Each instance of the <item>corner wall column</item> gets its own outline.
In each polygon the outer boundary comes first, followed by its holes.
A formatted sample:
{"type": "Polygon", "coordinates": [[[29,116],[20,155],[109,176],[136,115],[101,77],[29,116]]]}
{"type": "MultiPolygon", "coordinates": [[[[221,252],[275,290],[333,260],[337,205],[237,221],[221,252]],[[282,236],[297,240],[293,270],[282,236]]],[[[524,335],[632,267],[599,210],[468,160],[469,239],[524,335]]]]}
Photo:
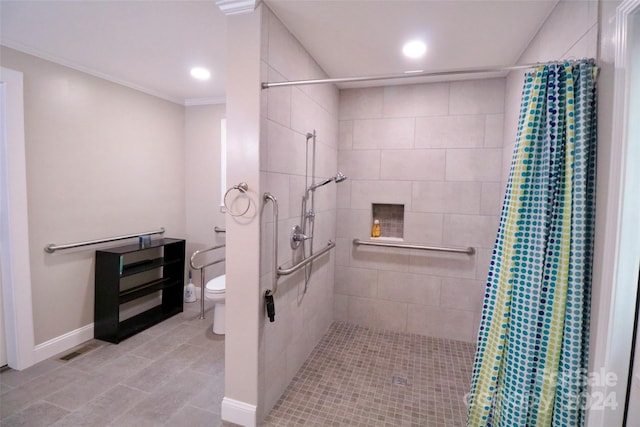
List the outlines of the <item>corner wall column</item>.
{"type": "Polygon", "coordinates": [[[225,395],[222,405],[222,419],[245,426],[255,426],[258,401],[258,349],[259,321],[262,311],[259,282],[260,248],[260,219],[259,215],[261,203],[260,180],[260,77],[261,15],[259,8],[249,13],[234,14],[227,17],[227,187],[243,182],[248,183],[249,189],[246,194],[251,200],[252,205],[246,214],[238,217],[226,215],[226,325],[225,364],[225,395]]]}

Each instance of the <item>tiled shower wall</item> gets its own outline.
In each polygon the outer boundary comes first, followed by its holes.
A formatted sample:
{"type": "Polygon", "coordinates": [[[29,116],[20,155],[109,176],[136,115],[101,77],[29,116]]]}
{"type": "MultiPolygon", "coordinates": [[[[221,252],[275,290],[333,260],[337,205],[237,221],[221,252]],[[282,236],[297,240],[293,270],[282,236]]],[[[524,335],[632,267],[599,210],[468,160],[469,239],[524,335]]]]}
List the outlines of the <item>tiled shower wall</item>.
{"type": "MultiPolygon", "coordinates": [[[[289,266],[303,256],[301,250],[292,251],[289,240],[292,226],[300,224],[301,200],[305,190],[306,134],[317,130],[316,174],[319,180],[335,175],[337,168],[338,89],[331,85],[270,88],[262,92],[261,143],[261,190],[272,193],[278,199],[279,209],[278,255],[277,266],[289,266]]],[[[313,272],[306,293],[304,283],[304,269],[279,279],[275,302],[276,315],[274,323],[263,317],[260,329],[260,374],[259,419],[265,417],[329,327],[333,319],[334,250],[313,263],[313,272]]],[[[327,77],[324,72],[271,11],[263,4],[262,29],[262,80],[279,81],[327,77]]],[[[315,200],[316,223],[314,237],[314,249],[318,250],[335,238],[336,210],[336,184],[331,184],[317,189],[315,200]]],[[[261,290],[271,289],[274,270],[272,205],[266,204],[261,214],[261,290]]],[[[312,141],[308,143],[309,153],[309,174],[311,170],[312,141]]]]}
{"type": "Polygon", "coordinates": [[[338,188],[337,241],[334,310],[334,318],[367,326],[471,342],[475,341],[491,252],[496,234],[503,191],[501,178],[505,79],[482,80],[341,90],[340,95],[338,167],[350,178],[338,188]],[[353,238],[368,239],[370,235],[373,203],[404,204],[404,242],[477,248],[474,256],[402,249],[353,246],[353,238]]]}

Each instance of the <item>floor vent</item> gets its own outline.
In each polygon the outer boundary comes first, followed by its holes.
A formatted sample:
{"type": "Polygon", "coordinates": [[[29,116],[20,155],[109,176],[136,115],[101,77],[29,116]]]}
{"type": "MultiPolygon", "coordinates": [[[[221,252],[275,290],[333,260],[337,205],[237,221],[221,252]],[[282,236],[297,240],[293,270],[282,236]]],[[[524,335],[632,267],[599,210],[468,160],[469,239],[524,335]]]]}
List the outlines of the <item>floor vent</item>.
{"type": "Polygon", "coordinates": [[[408,380],[405,378],[394,376],[392,378],[392,384],[397,385],[407,386],[408,384],[408,380]]]}
{"type": "Polygon", "coordinates": [[[100,346],[99,344],[95,343],[91,343],[78,348],[71,352],[65,355],[60,357],[59,360],[66,361],[67,361],[71,360],[100,346]]]}

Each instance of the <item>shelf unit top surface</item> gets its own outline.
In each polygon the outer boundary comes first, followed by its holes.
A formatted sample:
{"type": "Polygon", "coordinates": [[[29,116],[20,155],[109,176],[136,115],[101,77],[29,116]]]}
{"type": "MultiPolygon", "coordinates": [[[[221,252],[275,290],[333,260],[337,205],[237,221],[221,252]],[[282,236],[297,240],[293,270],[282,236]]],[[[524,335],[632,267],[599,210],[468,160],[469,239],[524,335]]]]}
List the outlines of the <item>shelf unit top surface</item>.
{"type": "Polygon", "coordinates": [[[141,251],[144,250],[161,247],[170,244],[184,241],[183,239],[167,238],[152,240],[150,244],[142,248],[139,243],[132,244],[120,246],[98,250],[95,252],[100,252],[116,254],[123,254],[141,251]]]}

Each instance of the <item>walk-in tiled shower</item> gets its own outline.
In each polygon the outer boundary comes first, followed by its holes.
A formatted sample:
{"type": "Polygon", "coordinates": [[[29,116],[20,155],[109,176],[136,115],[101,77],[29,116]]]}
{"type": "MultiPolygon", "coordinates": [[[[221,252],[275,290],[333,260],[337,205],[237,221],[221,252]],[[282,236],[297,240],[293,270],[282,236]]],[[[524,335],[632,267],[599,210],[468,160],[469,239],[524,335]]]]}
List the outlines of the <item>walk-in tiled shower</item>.
{"type": "Polygon", "coordinates": [[[292,381],[263,424],[270,427],[299,425],[308,426],[357,426],[361,427],[382,426],[420,426],[439,427],[463,425],[466,419],[465,395],[468,391],[475,345],[464,342],[368,328],[342,322],[335,322],[292,381]]]}
{"type": "MultiPolygon", "coordinates": [[[[337,186],[329,186],[316,194],[317,241],[335,240],[336,245],[328,257],[314,263],[314,276],[307,287],[299,274],[280,278],[275,303],[275,322],[262,321],[260,335],[258,420],[268,416],[267,425],[460,425],[466,413],[463,400],[470,379],[473,350],[479,323],[486,276],[500,213],[505,82],[504,78],[409,85],[349,88],[325,85],[270,88],[262,92],[261,191],[275,195],[280,205],[279,236],[273,236],[270,207],[262,217],[261,292],[270,287],[273,274],[273,239],[277,239],[279,248],[288,248],[288,230],[300,222],[300,195],[304,193],[305,138],[316,129],[319,179],[330,179],[337,169],[350,178],[337,186]],[[465,253],[447,253],[401,248],[354,246],[354,239],[369,240],[374,219],[382,224],[381,238],[421,245],[474,249],[465,253]]],[[[262,21],[265,40],[261,52],[264,82],[326,77],[321,69],[276,16],[265,8],[262,21]]],[[[290,266],[302,256],[286,249],[279,250],[277,265],[290,266]]]]}

